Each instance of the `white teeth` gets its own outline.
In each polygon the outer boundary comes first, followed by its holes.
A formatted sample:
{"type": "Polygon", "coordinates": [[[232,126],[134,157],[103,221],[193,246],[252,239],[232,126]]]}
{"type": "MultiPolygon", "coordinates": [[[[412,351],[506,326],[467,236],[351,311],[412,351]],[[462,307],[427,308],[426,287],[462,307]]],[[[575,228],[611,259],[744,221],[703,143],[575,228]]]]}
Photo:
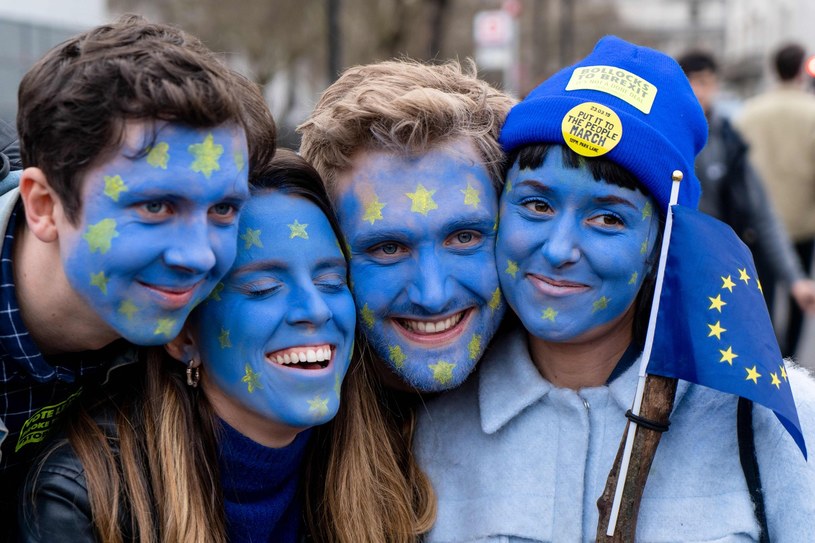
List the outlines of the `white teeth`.
{"type": "Polygon", "coordinates": [[[441,333],[453,327],[459,323],[463,317],[465,312],[460,312],[443,320],[435,321],[401,320],[400,322],[403,323],[404,327],[411,331],[428,334],[433,333],[441,333]]]}
{"type": "Polygon", "coordinates": [[[326,362],[331,360],[331,348],[328,344],[314,348],[296,347],[292,348],[281,354],[269,354],[269,360],[280,365],[288,365],[302,363],[326,362]]]}

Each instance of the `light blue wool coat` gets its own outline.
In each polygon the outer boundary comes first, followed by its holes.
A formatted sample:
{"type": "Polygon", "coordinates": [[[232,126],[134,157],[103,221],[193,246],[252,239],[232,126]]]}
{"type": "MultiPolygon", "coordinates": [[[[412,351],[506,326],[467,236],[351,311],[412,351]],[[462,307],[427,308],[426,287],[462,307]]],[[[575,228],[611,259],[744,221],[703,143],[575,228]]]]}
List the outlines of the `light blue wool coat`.
{"type": "MultiPolygon", "coordinates": [[[[416,437],[416,451],[420,464],[430,478],[438,497],[438,519],[426,542],[567,542],[594,541],[598,516],[596,505],[616,454],[636,388],[639,360],[607,386],[577,390],[557,388],[541,377],[530,358],[524,331],[520,330],[498,337],[483,359],[478,373],[459,388],[430,401],[420,417],[416,437]]],[[[648,542],[723,542],[758,541],[759,528],[738,456],[736,425],[737,397],[680,381],[669,431],[662,436],[644,493],[638,521],[637,541],[648,542]]],[[[770,409],[755,405],[753,415],[756,447],[771,538],[772,542],[815,542],[815,461],[807,462],[770,409]]],[[[803,369],[793,367],[788,371],[804,435],[811,450],[815,450],[815,383],[803,369]]]]}

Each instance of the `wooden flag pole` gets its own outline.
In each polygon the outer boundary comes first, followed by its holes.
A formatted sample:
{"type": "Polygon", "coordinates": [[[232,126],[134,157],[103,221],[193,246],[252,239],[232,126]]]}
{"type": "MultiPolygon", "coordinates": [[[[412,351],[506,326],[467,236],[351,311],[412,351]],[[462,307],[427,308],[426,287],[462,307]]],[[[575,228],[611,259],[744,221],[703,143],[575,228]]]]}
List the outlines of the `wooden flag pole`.
{"type": "Polygon", "coordinates": [[[677,170],[672,175],[672,187],[659,262],[655,287],[645,344],[640,364],[638,388],[632,408],[627,414],[629,418],[616,458],[608,477],[604,491],[597,503],[599,514],[596,542],[631,542],[635,540],[638,513],[641,499],[653,459],[663,431],[667,429],[675,395],[677,379],[645,374],[650,359],[672,227],[672,215],[669,208],[678,201],[679,186],[684,174],[677,170]]]}
{"type": "MultiPolygon", "coordinates": [[[[621,473],[620,469],[628,434],[635,428],[629,420],[612,469],[608,477],[605,489],[597,503],[600,515],[596,538],[597,542],[609,542],[629,543],[635,540],[638,513],[641,499],[653,459],[663,432],[640,426],[633,437],[631,460],[624,475],[622,497],[617,515],[616,526],[612,535],[608,535],[614,497],[621,473]]],[[[640,417],[667,426],[672,408],[676,389],[677,379],[648,374],[645,381],[640,417]]]]}

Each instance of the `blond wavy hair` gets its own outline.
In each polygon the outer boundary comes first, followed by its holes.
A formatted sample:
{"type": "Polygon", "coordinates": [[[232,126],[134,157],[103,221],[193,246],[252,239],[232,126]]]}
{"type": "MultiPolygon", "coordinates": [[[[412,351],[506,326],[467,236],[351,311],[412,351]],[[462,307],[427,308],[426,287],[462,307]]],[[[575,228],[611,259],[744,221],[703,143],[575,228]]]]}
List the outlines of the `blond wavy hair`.
{"type": "Polygon", "coordinates": [[[323,93],[310,117],[296,129],[302,136],[300,152],[321,174],[330,195],[334,193],[337,175],[351,168],[353,159],[358,152],[371,150],[390,152],[403,156],[413,156],[422,154],[451,139],[467,138],[474,144],[496,187],[502,184],[501,170],[504,154],[497,140],[501,127],[514,100],[477,77],[474,63],[468,62],[463,66],[455,60],[433,65],[402,59],[349,68],[323,93]]]}

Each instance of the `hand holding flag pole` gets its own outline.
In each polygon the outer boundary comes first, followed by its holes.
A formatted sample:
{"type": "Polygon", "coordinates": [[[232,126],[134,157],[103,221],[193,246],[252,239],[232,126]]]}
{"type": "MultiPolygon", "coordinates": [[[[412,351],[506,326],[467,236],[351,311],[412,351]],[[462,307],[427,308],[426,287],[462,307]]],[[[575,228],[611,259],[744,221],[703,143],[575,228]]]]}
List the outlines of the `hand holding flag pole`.
{"type": "Polygon", "coordinates": [[[629,422],[603,494],[598,501],[600,515],[596,541],[635,541],[637,515],[647,477],[662,431],[666,430],[673,403],[677,378],[740,396],[772,409],[806,457],[806,449],[786,371],[775,337],[750,252],[728,226],[691,208],[676,205],[682,173],[674,171],[671,198],[665,228],[648,328],[639,373],[640,377],[629,422]]]}

